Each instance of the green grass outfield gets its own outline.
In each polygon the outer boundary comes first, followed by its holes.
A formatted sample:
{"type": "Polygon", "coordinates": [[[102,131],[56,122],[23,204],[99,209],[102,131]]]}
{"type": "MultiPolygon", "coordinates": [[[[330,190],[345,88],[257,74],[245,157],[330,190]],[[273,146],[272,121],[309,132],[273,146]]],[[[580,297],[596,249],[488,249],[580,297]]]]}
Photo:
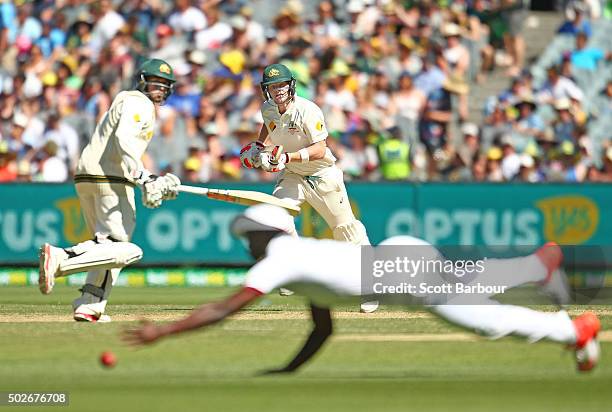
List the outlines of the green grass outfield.
{"type": "MultiPolygon", "coordinates": [[[[475,338],[421,311],[409,312],[389,307],[372,315],[361,315],[352,307],[339,308],[335,336],[315,359],[294,376],[256,377],[258,371],[282,365],[293,356],[308,332],[309,325],[301,298],[272,296],[246,311],[237,318],[203,331],[168,339],[150,347],[135,350],[121,345],[118,332],[140,316],[155,319],[169,319],[184,315],[198,303],[226,295],[231,288],[115,288],[109,313],[115,320],[110,324],[84,324],[70,321],[70,302],[77,294],[74,287],[58,286],[51,296],[42,296],[35,287],[0,287],[0,391],[69,391],[70,407],[20,408],[29,410],[122,411],[451,411],[612,411],[612,346],[609,333],[604,333],[603,358],[597,370],[587,375],[577,375],[571,354],[552,343],[527,344],[513,337],[494,342],[475,338]],[[98,355],[105,350],[113,350],[119,359],[115,369],[103,369],[98,362],[98,355]]],[[[612,310],[609,306],[592,307],[600,313],[604,329],[612,329],[612,310]]]]}

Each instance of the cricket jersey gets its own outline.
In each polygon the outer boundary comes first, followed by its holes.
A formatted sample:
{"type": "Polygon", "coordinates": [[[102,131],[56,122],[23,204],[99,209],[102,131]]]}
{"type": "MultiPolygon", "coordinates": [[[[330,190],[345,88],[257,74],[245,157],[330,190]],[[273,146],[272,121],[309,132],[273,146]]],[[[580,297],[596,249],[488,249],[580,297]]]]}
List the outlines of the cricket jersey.
{"type": "Polygon", "coordinates": [[[133,173],[144,168],[141,159],[153,135],[153,130],[155,122],[155,108],[153,102],[140,91],[132,90],[122,92],[117,95],[109,109],[98,124],[90,141],[84,149],[79,160],[76,171],[75,182],[114,183],[126,183],[131,184],[133,180],[133,173]]]}
{"type": "MultiPolygon", "coordinates": [[[[264,121],[272,145],[282,145],[285,152],[296,152],[313,144],[325,140],[328,135],[322,111],[316,104],[299,96],[295,96],[294,100],[283,114],[279,113],[276,104],[269,100],[264,103],[261,110],[264,121]]],[[[287,170],[303,176],[314,175],[324,169],[334,165],[336,160],[331,151],[327,148],[324,158],[303,163],[298,161],[292,162],[286,165],[287,170]]]]}
{"type": "Polygon", "coordinates": [[[320,304],[329,304],[344,300],[351,297],[359,297],[361,293],[361,252],[360,247],[350,243],[331,240],[321,240],[288,236],[281,236],[272,240],[268,245],[266,251],[266,257],[253,266],[247,274],[245,286],[255,290],[262,294],[266,294],[279,287],[285,287],[320,304]]]}

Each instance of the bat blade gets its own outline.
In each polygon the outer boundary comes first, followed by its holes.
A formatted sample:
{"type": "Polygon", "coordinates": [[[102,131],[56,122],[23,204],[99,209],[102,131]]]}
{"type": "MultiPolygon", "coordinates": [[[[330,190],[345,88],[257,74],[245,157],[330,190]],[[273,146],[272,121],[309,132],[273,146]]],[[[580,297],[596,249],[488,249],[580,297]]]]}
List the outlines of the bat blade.
{"type": "Polygon", "coordinates": [[[290,202],[262,192],[242,190],[220,189],[214,189],[197,187],[184,185],[179,185],[179,192],[190,193],[205,196],[212,199],[222,201],[250,206],[262,203],[270,204],[281,207],[287,210],[291,215],[296,216],[301,212],[300,208],[290,202]]]}

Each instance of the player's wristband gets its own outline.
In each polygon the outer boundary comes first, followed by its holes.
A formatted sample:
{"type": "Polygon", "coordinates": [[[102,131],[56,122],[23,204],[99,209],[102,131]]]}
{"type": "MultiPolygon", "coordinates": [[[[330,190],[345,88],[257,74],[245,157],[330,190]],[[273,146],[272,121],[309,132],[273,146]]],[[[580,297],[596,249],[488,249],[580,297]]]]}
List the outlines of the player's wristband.
{"type": "Polygon", "coordinates": [[[301,160],[302,163],[310,161],[309,160],[309,153],[307,149],[305,148],[301,149],[298,152],[300,156],[301,160]]]}

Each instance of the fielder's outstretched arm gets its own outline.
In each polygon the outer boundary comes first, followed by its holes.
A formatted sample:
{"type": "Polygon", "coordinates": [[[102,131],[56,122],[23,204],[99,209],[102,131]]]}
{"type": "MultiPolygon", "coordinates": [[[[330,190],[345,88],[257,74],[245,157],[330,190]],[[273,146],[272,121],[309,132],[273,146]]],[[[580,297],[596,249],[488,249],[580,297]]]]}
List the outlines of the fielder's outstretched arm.
{"type": "Polygon", "coordinates": [[[132,345],[142,345],[152,343],[165,336],[186,332],[219,322],[255,300],[262,294],[258,291],[248,288],[243,288],[237,293],[223,301],[206,304],[192,311],[190,315],[180,320],[168,324],[156,325],[150,322],[144,322],[139,328],[124,330],[122,338],[125,342],[132,345]]]}
{"type": "Polygon", "coordinates": [[[304,345],[292,361],[287,364],[284,368],[271,370],[264,372],[264,374],[286,373],[293,372],[318,352],[321,347],[332,333],[332,321],[330,311],[328,308],[321,308],[311,304],[311,313],[314,324],[314,328],[304,345]]]}

